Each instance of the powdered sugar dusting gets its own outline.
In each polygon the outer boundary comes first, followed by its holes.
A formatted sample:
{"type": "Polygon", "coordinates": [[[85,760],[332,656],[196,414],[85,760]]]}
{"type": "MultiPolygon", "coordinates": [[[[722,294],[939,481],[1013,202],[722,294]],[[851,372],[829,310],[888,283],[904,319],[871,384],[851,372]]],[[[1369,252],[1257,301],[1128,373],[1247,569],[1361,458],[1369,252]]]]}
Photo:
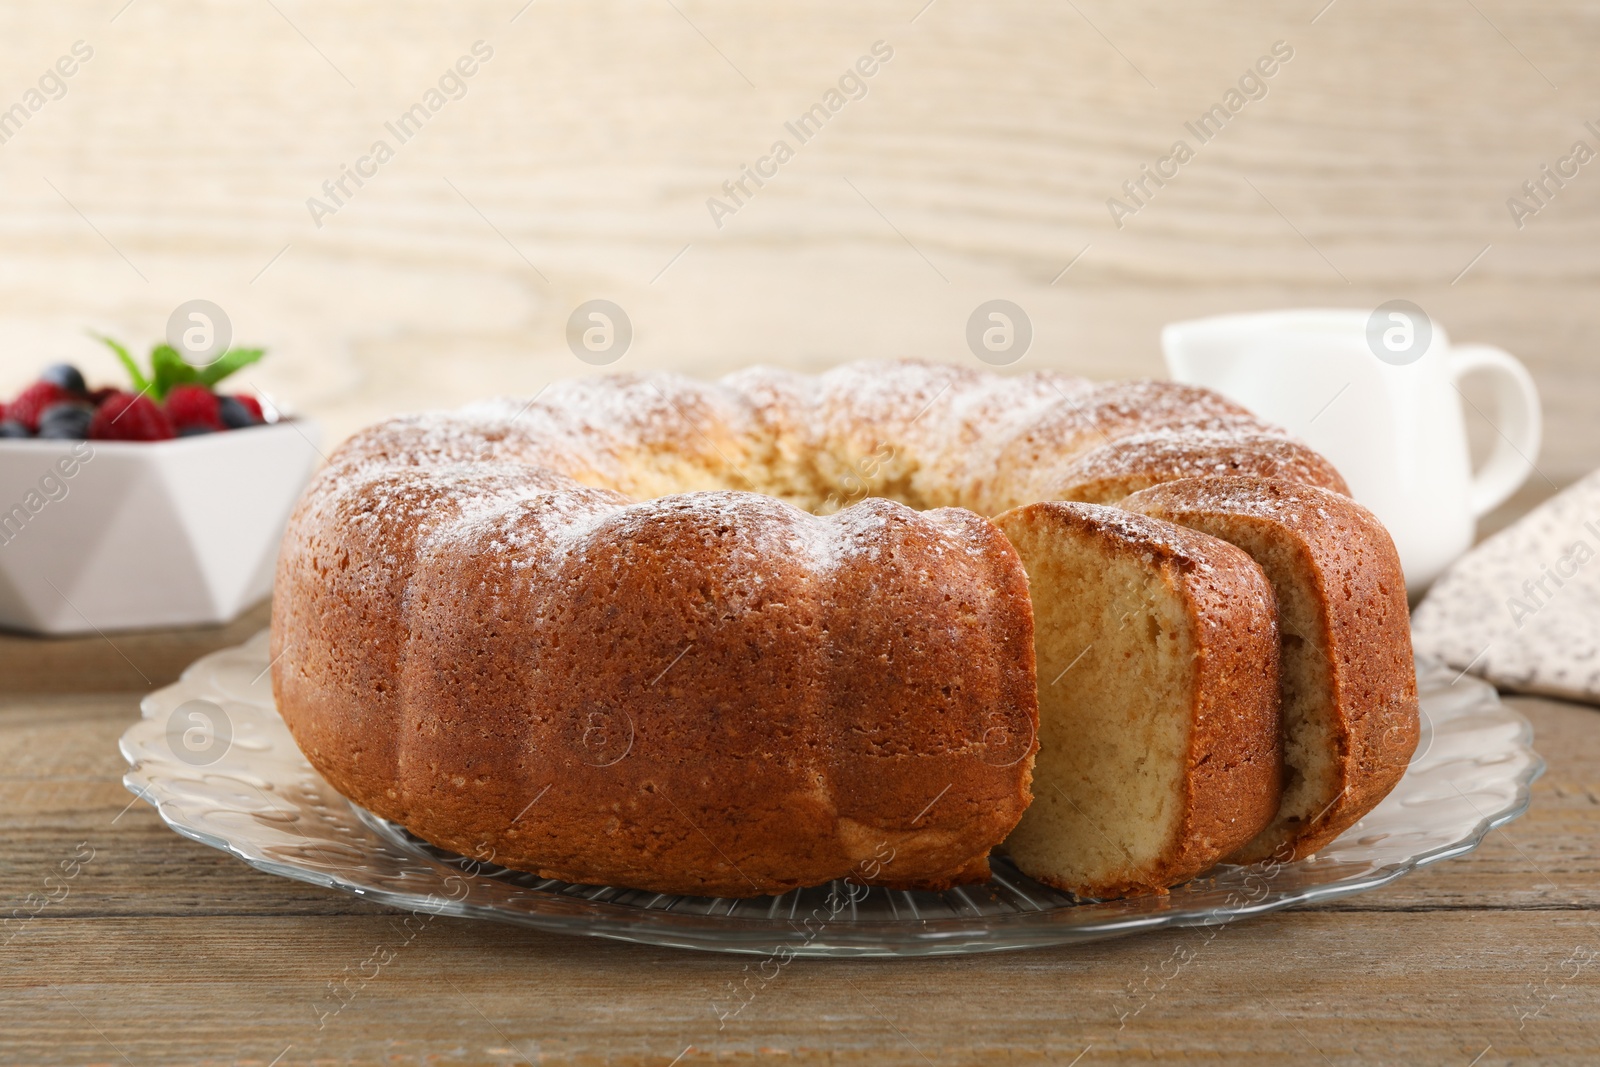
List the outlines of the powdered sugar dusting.
{"type": "Polygon", "coordinates": [[[1155,498],[1164,507],[1179,509],[1212,510],[1276,521],[1291,526],[1301,526],[1310,516],[1325,524],[1335,517],[1356,517],[1373,526],[1381,525],[1369,511],[1354,501],[1321,487],[1286,480],[1231,476],[1214,476],[1175,480],[1153,487],[1130,499],[1129,506],[1134,508],[1140,500],[1155,498]]]}
{"type": "Polygon", "coordinates": [[[1063,493],[1074,484],[1139,475],[1149,482],[1210,475],[1246,475],[1261,478],[1278,478],[1325,487],[1346,494],[1349,489],[1332,465],[1308,446],[1283,432],[1259,430],[1249,426],[1224,429],[1198,429],[1186,426],[1158,428],[1118,438],[1080,457],[1063,474],[1063,493]]]}
{"type": "MultiPolygon", "coordinates": [[[[845,365],[818,377],[754,367],[711,384],[669,374],[624,374],[557,382],[532,399],[493,398],[452,413],[433,412],[395,418],[360,432],[344,445],[307,493],[309,507],[355,507],[347,521],[414,526],[420,549],[447,546],[563,551],[603,528],[608,536],[625,536],[634,525],[676,517],[694,526],[737,525],[739,551],[795,557],[817,572],[837,568],[846,557],[875,551],[892,516],[879,496],[896,495],[926,508],[954,506],[988,511],[1048,495],[1048,480],[1063,464],[1116,440],[1154,466],[1201,451],[1217,469],[1298,445],[1221,397],[1203,390],[1161,382],[1095,383],[1050,371],[1009,377],[954,366],[906,361],[845,365]],[[824,519],[774,497],[822,510],[828,485],[849,490],[831,495],[838,513],[824,519]]],[[[930,516],[914,520],[941,531],[934,543],[982,553],[982,541],[930,516]]]]}

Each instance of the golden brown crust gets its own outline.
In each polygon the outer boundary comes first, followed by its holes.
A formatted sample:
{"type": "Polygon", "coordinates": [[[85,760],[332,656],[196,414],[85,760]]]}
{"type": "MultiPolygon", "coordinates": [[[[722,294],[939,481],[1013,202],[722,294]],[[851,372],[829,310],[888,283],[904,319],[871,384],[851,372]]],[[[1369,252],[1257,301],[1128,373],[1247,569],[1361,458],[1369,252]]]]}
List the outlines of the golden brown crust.
{"type": "Polygon", "coordinates": [[[987,520],[955,509],[923,513],[875,500],[827,520],[759,495],[718,491],[630,505],[616,494],[568,486],[549,493],[531,468],[504,484],[446,467],[462,488],[440,501],[437,480],[393,469],[306,498],[278,574],[283,617],[274,676],[283,717],[313,764],[346,796],[445,848],[560,879],[720,897],[775,893],[853,875],[861,882],[932,888],[987,878],[987,855],[1025,810],[1037,719],[1026,581],[1014,550],[987,520]],[[431,541],[414,522],[420,512],[450,529],[431,541]]]}
{"type": "Polygon", "coordinates": [[[1272,592],[1262,571],[1247,554],[1222,540],[1171,523],[1108,506],[1043,501],[1001,515],[996,523],[1014,535],[1022,524],[1088,532],[1096,536],[1103,552],[1139,558],[1182,601],[1192,630],[1195,652],[1188,719],[1188,744],[1181,817],[1159,861],[1126,877],[1092,884],[1066,884],[1045,871],[1022,869],[1031,877],[1082,896],[1102,899],[1163,891],[1202,872],[1255,836],[1276,813],[1283,777],[1277,681],[1278,634],[1272,592]]]}
{"type": "Polygon", "coordinates": [[[1319,612],[1319,633],[1285,637],[1313,641],[1329,667],[1337,768],[1334,799],[1290,838],[1255,842],[1236,859],[1247,863],[1274,855],[1281,860],[1311,855],[1351,826],[1387,796],[1405,772],[1419,736],[1419,718],[1404,579],[1391,538],[1372,513],[1343,496],[1319,488],[1282,481],[1221,477],[1173,481],[1133,495],[1122,506],[1229,538],[1243,525],[1271,525],[1277,541],[1293,546],[1319,612]]]}
{"type": "Polygon", "coordinates": [[[1262,572],[1246,554],[1228,545],[1232,552],[1211,557],[1208,568],[1189,570],[1186,583],[1194,624],[1207,634],[1200,651],[1196,740],[1191,749],[1191,800],[1183,836],[1189,844],[1180,868],[1188,878],[1237,850],[1269,823],[1277,810],[1284,778],[1277,668],[1279,636],[1271,588],[1262,572]]]}
{"type": "Polygon", "coordinates": [[[1190,430],[1153,430],[1116,439],[1080,457],[1067,469],[1056,495],[1061,499],[1113,504],[1142,489],[1181,478],[1234,475],[1276,479],[1320,487],[1348,496],[1350,488],[1332,464],[1305,444],[1280,433],[1235,429],[1224,431],[1190,430]]]}
{"type": "Polygon", "coordinates": [[[450,486],[411,467],[377,468],[349,479],[337,459],[314,480],[297,507],[280,551],[272,623],[273,686],[279,708],[308,758],[339,791],[353,797],[384,788],[393,777],[397,761],[398,678],[408,639],[404,616],[397,609],[411,579],[418,542],[459,513],[464,501],[512,499],[536,481],[535,472],[522,468],[481,463],[461,468],[450,486]]]}

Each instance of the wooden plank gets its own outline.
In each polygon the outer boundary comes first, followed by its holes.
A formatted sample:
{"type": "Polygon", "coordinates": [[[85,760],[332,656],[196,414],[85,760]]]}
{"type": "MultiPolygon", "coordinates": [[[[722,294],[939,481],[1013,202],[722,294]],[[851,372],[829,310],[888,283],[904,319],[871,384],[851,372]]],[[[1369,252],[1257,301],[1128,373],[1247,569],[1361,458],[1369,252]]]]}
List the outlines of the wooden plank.
{"type": "Polygon", "coordinates": [[[52,922],[47,937],[30,935],[9,948],[0,1043],[17,1060],[116,1060],[112,1045],[134,1062],[265,1063],[292,1045],[288,1062],[422,1060],[666,1063],[691,1045],[697,1062],[783,1050],[800,1062],[968,1062],[1008,1048],[1066,1063],[1092,1044],[1091,1062],[1318,1063],[1467,1062],[1491,1045],[1499,1058],[1538,1057],[1539,1062],[1592,1063],[1600,1053],[1594,968],[1565,962],[1596,942],[1584,916],[1566,913],[1495,923],[1478,914],[1341,915],[1298,912],[1226,928],[1207,944],[1199,933],[941,962],[796,961],[775,974],[738,1017],[724,1019],[713,1005],[747,974],[737,958],[636,947],[441,919],[408,930],[396,916],[215,919],[171,917],[52,922]],[[1171,962],[1181,948],[1194,958],[1180,968],[1171,962]]]}
{"type": "Polygon", "coordinates": [[[270,624],[270,602],[263,601],[226,625],[178,630],[139,631],[60,638],[42,637],[0,631],[0,692],[74,693],[115,692],[153,689],[174,682],[190,663],[209,652],[238,645],[270,624]]]}

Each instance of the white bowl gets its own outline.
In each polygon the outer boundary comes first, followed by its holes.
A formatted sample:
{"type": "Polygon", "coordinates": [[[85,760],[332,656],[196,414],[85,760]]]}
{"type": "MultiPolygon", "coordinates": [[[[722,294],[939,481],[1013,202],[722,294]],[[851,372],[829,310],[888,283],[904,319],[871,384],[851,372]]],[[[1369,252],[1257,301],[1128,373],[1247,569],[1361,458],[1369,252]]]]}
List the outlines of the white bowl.
{"type": "Polygon", "coordinates": [[[158,442],[0,440],[0,627],[52,635],[227,622],[270,592],[278,547],[286,521],[318,457],[316,424],[296,421],[158,442]]]}

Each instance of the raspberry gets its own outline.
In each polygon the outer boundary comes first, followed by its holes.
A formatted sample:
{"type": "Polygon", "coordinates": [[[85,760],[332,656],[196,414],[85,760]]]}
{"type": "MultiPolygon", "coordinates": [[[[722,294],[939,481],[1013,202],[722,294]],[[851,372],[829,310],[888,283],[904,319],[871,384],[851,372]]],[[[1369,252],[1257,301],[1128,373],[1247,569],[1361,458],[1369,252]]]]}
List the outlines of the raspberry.
{"type": "Polygon", "coordinates": [[[224,429],[219,413],[218,398],[208,389],[201,385],[183,384],[174,387],[167,396],[165,403],[165,412],[178,429],[202,428],[214,431],[224,429]]]}
{"type": "Polygon", "coordinates": [[[75,398],[66,390],[52,382],[38,381],[27,387],[6,409],[6,418],[20,422],[32,432],[37,432],[39,416],[45,408],[75,398]]]}
{"type": "Polygon", "coordinates": [[[145,395],[118,393],[105,400],[95,412],[89,428],[89,438],[96,440],[153,441],[170,439],[175,436],[175,430],[167,414],[145,395]]]}

